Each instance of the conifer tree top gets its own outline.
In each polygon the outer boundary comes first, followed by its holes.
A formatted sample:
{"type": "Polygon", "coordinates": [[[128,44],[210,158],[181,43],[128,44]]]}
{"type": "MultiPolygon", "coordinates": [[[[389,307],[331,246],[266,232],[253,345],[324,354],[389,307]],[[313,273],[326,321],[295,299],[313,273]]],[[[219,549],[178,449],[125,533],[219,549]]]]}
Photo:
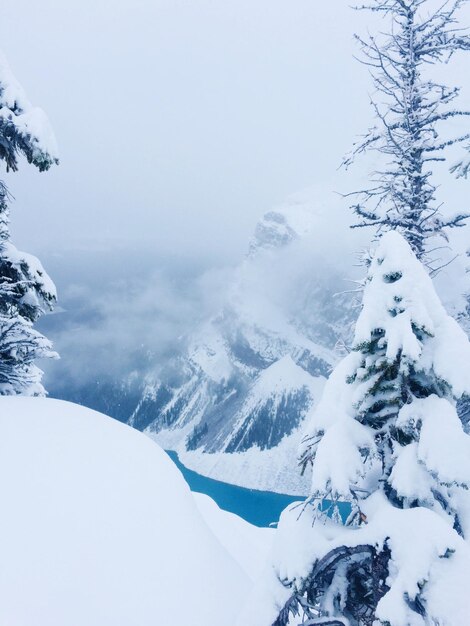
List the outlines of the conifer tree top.
{"type": "MultiPolygon", "coordinates": [[[[463,226],[468,216],[467,207],[453,207],[454,215],[440,214],[440,204],[436,196],[437,187],[433,180],[435,162],[444,162],[450,146],[461,144],[467,147],[470,137],[467,126],[463,124],[460,130],[455,124],[459,119],[463,121],[470,116],[470,111],[455,105],[460,90],[435,79],[434,64],[446,63],[455,53],[470,51],[470,37],[464,23],[461,28],[458,22],[460,11],[469,0],[370,0],[367,4],[355,8],[382,14],[385,25],[376,33],[356,37],[362,52],[360,58],[371,74],[375,92],[370,99],[376,123],[354,144],[352,152],[345,158],[343,164],[347,167],[353,163],[358,155],[369,152],[379,153],[378,169],[370,174],[371,186],[347,195],[355,196],[356,201],[352,208],[359,220],[353,227],[374,226],[378,234],[391,229],[403,233],[420,259],[425,258],[429,269],[438,269],[440,260],[432,258],[429,241],[436,235],[446,238],[448,229],[463,226]]],[[[452,168],[457,174],[465,175],[469,168],[463,161],[452,168]]]]}
{"type": "Polygon", "coordinates": [[[450,385],[454,398],[470,393],[470,374],[460,365],[470,360],[470,351],[466,335],[459,325],[445,310],[435,290],[432,280],[425,268],[415,255],[405,238],[397,232],[391,230],[382,236],[370,265],[363,297],[362,309],[356,325],[353,350],[360,350],[361,346],[370,341],[375,331],[383,331],[383,340],[386,345],[386,359],[391,362],[400,354],[401,358],[415,364],[427,371],[432,371],[450,385]]]}

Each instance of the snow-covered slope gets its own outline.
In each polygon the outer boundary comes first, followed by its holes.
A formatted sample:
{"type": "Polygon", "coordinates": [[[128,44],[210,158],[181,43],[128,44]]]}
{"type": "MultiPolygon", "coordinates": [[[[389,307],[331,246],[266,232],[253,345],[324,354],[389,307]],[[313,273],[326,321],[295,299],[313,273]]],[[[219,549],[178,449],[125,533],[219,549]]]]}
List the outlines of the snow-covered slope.
{"type": "MultiPolygon", "coordinates": [[[[218,479],[251,488],[303,494],[306,486],[295,465],[298,433],[305,416],[319,398],[323,384],[337,358],[334,348],[339,339],[345,339],[354,313],[351,309],[349,295],[335,295],[345,289],[342,268],[325,260],[323,239],[329,225],[328,214],[323,210],[314,210],[312,200],[290,203],[266,214],[258,224],[247,255],[235,272],[220,313],[206,322],[200,330],[189,338],[186,354],[156,379],[149,377],[141,399],[130,419],[130,424],[145,431],[164,447],[177,450],[182,461],[191,469],[218,479]]],[[[348,255],[342,250],[342,260],[348,255]]]]}
{"type": "MultiPolygon", "coordinates": [[[[0,401],[0,498],[2,505],[0,521],[0,625],[16,626],[186,626],[188,619],[193,626],[231,626],[248,590],[250,578],[217,540],[204,521],[184,479],[166,454],[148,438],[128,427],[93,411],[65,402],[40,398],[2,397],[0,401]]],[[[251,526],[233,519],[206,500],[199,505],[212,525],[231,534],[230,546],[250,535],[251,526]]],[[[246,553],[239,558],[245,570],[256,571],[257,559],[263,556],[262,550],[250,563],[246,553]]],[[[257,540],[258,529],[253,529],[253,543],[257,540]]]]}
{"type": "Polygon", "coordinates": [[[200,512],[217,539],[240,565],[254,583],[256,583],[269,560],[276,532],[273,528],[261,528],[253,526],[235,514],[224,511],[207,495],[195,492],[193,496],[200,512]]]}

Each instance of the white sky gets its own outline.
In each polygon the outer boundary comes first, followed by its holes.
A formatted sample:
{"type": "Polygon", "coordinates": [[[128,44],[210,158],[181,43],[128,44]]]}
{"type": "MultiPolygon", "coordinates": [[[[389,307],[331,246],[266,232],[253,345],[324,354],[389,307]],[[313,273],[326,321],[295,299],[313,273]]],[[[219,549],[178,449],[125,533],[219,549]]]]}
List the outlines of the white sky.
{"type": "Polygon", "coordinates": [[[352,59],[354,23],[362,23],[344,0],[223,0],[5,0],[1,5],[0,42],[13,70],[34,104],[42,106],[49,115],[59,142],[62,163],[55,171],[39,175],[25,164],[20,173],[7,178],[16,200],[12,210],[16,245],[33,251],[58,245],[82,245],[87,240],[128,240],[158,247],[239,256],[259,215],[301,188],[333,179],[342,154],[349,149],[353,136],[364,129],[358,118],[368,120],[367,75],[352,59]]]}
{"type": "MultiPolygon", "coordinates": [[[[102,245],[115,246],[124,241],[160,251],[225,257],[225,261],[240,258],[258,216],[293,193],[313,184],[326,199],[335,190],[354,190],[361,164],[353,175],[339,176],[336,169],[357,134],[362,133],[373,120],[367,97],[371,86],[366,69],[351,57],[357,49],[352,38],[354,31],[364,33],[371,24],[369,14],[352,11],[347,0],[57,0],[3,0],[0,23],[0,43],[14,71],[32,101],[46,109],[58,137],[62,161],[60,167],[46,174],[38,174],[25,164],[21,172],[6,179],[16,200],[12,210],[14,243],[32,252],[59,247],[102,245]]],[[[470,56],[460,58],[456,71],[458,82],[470,82],[470,56]]],[[[466,199],[468,186],[460,185],[460,194],[466,199]]]]}

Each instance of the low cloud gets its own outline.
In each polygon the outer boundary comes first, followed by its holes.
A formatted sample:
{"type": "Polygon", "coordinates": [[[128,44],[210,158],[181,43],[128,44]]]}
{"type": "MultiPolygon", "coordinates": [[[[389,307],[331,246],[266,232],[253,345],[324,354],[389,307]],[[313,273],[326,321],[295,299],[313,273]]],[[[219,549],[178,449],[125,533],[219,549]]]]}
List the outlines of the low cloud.
{"type": "Polygon", "coordinates": [[[61,357],[61,361],[41,363],[46,375],[46,384],[58,389],[71,384],[77,386],[101,379],[119,380],[133,371],[143,375],[150,370],[156,371],[183,348],[185,337],[205,319],[221,307],[225,286],[230,282],[231,268],[212,269],[194,259],[190,264],[163,259],[138,251],[127,250],[121,254],[84,251],[74,253],[72,258],[63,257],[49,260],[48,267],[57,282],[60,297],[57,312],[42,319],[39,328],[52,340],[61,357]]]}

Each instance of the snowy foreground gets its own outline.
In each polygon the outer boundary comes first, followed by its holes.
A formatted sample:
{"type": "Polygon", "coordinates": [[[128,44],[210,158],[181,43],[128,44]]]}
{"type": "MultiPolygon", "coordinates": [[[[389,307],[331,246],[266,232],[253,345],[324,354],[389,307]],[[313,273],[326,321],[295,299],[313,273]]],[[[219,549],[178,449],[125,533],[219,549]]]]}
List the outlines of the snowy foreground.
{"type": "Polygon", "coordinates": [[[275,531],[253,527],[237,517],[221,511],[209,497],[200,495],[193,496],[177,468],[159,447],[144,435],[103,415],[71,403],[41,398],[1,397],[0,402],[0,495],[2,506],[0,521],[0,626],[230,626],[235,623],[255,578],[262,568],[275,531]]]}

